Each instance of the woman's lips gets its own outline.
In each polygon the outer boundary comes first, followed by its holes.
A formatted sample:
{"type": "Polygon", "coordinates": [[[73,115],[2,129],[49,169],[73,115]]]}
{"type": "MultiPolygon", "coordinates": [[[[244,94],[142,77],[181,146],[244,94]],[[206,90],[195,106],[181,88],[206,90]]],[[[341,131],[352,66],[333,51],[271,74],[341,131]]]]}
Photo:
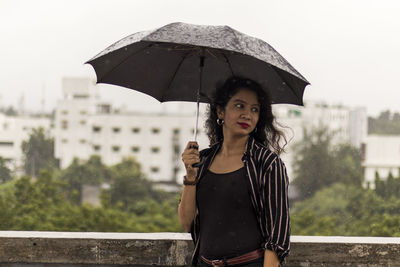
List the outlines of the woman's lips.
{"type": "Polygon", "coordinates": [[[248,124],[244,123],[238,123],[243,129],[246,129],[250,126],[248,124]]]}

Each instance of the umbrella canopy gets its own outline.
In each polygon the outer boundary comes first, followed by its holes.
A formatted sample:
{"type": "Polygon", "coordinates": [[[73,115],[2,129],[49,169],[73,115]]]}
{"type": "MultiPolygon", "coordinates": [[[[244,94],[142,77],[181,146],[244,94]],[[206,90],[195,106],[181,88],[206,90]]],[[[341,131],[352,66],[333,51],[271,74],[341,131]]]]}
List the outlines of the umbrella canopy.
{"type": "Polygon", "coordinates": [[[97,83],[113,84],[136,90],[152,96],[161,102],[172,101],[181,101],[208,102],[217,85],[234,75],[248,78],[257,81],[267,90],[271,97],[273,103],[285,103],[303,105],[303,92],[309,82],[284,59],[278,52],[265,42],[237,31],[227,26],[212,26],[187,24],[178,22],[169,24],[154,30],[135,33],[113,44],[87,62],[94,67],[97,77],[97,83]]]}

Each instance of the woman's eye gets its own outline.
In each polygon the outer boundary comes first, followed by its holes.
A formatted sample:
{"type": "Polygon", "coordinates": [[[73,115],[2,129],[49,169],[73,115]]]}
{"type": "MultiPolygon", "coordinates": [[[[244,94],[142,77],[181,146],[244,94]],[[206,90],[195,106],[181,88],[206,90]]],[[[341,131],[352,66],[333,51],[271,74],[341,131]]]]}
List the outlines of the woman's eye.
{"type": "Polygon", "coordinates": [[[243,104],[236,104],[235,106],[238,108],[242,108],[243,106],[243,104]]]}
{"type": "Polygon", "coordinates": [[[259,112],[259,109],[257,108],[252,108],[252,111],[255,112],[259,112]]]}

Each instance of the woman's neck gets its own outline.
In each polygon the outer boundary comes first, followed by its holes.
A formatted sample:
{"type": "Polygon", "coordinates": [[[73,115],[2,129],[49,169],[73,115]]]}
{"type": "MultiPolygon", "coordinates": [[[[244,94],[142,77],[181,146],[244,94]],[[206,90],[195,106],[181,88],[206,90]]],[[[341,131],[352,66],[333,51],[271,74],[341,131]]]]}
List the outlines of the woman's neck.
{"type": "Polygon", "coordinates": [[[247,143],[249,136],[244,136],[239,138],[237,137],[228,136],[224,136],[224,138],[220,152],[221,157],[222,156],[227,156],[227,157],[236,155],[240,154],[241,155],[245,152],[247,143]]]}

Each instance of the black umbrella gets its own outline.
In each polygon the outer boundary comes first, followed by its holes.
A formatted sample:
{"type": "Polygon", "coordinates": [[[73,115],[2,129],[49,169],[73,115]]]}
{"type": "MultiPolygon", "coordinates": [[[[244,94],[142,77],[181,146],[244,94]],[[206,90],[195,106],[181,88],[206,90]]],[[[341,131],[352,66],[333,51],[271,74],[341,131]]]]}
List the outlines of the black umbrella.
{"type": "Polygon", "coordinates": [[[222,82],[232,75],[247,77],[260,83],[271,95],[272,103],[285,103],[303,105],[303,92],[309,82],[298,72],[277,52],[267,43],[259,39],[246,35],[227,26],[216,26],[196,25],[181,23],[172,23],[154,30],[135,33],[113,44],[87,62],[94,67],[97,77],[97,83],[113,84],[136,90],[152,96],[161,102],[174,101],[186,101],[197,102],[197,115],[195,131],[195,141],[197,136],[199,102],[208,102],[217,84],[222,82]]]}

